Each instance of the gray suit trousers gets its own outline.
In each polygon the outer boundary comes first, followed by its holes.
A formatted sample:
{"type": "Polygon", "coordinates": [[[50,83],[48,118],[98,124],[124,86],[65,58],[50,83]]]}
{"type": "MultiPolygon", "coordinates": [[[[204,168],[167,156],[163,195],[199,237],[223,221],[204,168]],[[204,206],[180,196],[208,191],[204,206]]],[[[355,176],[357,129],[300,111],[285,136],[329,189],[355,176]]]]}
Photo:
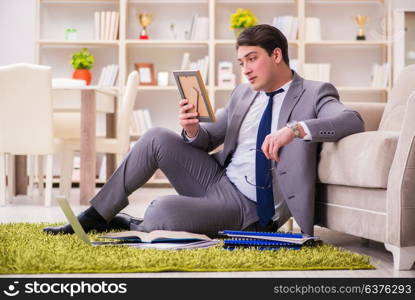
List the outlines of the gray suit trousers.
{"type": "Polygon", "coordinates": [[[202,233],[215,236],[219,230],[229,229],[240,230],[257,221],[256,203],[247,198],[230,182],[225,173],[225,169],[209,154],[185,142],[178,134],[163,128],[153,128],[141,137],[109,180],[91,201],[91,205],[108,221],[129,204],[128,196],[137,189],[147,182],[158,168],[165,174],[179,195],[161,196],[151,202],[144,215],[144,222],[132,229],[148,232],[155,230],[172,230],[202,233]]]}

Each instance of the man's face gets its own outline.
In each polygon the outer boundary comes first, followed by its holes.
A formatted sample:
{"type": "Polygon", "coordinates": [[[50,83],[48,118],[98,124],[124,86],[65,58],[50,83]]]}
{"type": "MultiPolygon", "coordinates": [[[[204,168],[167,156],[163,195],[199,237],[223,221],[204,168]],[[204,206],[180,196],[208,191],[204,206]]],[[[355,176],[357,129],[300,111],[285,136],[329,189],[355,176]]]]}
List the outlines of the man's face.
{"type": "Polygon", "coordinates": [[[267,92],[275,86],[276,74],[278,74],[278,63],[281,59],[281,53],[279,49],[274,50],[273,54],[269,56],[265,49],[258,46],[239,46],[237,53],[237,58],[242,69],[243,74],[247,77],[253,89],[257,91],[265,91],[267,92]]]}

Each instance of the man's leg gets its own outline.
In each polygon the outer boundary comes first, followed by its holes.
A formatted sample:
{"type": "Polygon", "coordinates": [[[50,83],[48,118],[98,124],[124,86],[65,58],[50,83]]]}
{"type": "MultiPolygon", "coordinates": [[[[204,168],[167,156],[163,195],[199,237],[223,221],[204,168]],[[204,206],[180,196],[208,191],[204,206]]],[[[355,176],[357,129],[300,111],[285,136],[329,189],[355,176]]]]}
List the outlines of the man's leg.
{"type": "Polygon", "coordinates": [[[92,206],[108,221],[112,219],[118,212],[128,205],[128,196],[148,181],[157,169],[160,168],[170,181],[177,192],[181,195],[194,197],[205,195],[207,188],[219,179],[222,169],[213,157],[212,157],[205,152],[185,143],[179,135],[167,129],[161,128],[155,128],[150,130],[140,138],[118,169],[114,173],[109,180],[91,201],[92,206]]]}
{"type": "MultiPolygon", "coordinates": [[[[214,159],[207,153],[185,143],[179,135],[169,130],[162,128],[153,128],[141,137],[127,156],[108,181],[91,201],[92,206],[78,217],[86,232],[93,229],[105,230],[106,223],[112,220],[114,216],[128,204],[128,196],[150,179],[158,167],[164,172],[178,193],[185,196],[201,196],[205,194],[208,187],[219,180],[222,169],[214,159]],[[94,228],[94,222],[98,224],[94,228]]],[[[45,228],[45,232],[56,233],[73,233],[72,228],[68,225],[58,228],[45,228]]]]}
{"type": "Polygon", "coordinates": [[[209,188],[204,196],[193,197],[178,195],[161,196],[156,199],[150,204],[145,213],[143,222],[139,225],[131,224],[131,230],[135,230],[149,232],[155,230],[162,230],[185,231],[206,234],[212,237],[216,236],[220,230],[240,230],[258,219],[256,212],[256,204],[248,199],[238,191],[224,174],[219,181],[215,183],[209,188]]]}

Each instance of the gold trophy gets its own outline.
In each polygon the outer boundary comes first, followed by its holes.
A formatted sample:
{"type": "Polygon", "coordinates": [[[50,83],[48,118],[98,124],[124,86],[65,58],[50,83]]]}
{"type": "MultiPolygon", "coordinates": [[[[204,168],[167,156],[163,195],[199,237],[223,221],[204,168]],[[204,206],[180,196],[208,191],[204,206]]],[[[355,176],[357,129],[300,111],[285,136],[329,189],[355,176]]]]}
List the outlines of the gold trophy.
{"type": "Polygon", "coordinates": [[[358,28],[358,33],[356,37],[356,40],[366,40],[366,38],[364,32],[364,26],[367,21],[367,16],[363,16],[359,15],[357,17],[356,15],[354,19],[357,24],[359,29],[358,28]]]}
{"type": "Polygon", "coordinates": [[[140,34],[139,39],[149,39],[149,37],[147,33],[147,28],[151,23],[153,18],[153,14],[149,13],[137,13],[137,17],[142,27],[142,30],[140,34]]]}

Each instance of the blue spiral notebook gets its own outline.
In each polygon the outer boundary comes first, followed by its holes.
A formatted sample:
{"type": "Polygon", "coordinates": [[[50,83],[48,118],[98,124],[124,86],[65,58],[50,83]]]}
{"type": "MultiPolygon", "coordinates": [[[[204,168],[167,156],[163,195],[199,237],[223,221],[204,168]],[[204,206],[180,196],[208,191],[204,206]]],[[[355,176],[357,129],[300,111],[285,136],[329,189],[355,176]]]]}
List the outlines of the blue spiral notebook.
{"type": "Polygon", "coordinates": [[[243,239],[239,239],[233,238],[235,239],[224,239],[224,248],[231,250],[239,248],[254,248],[258,250],[277,250],[282,248],[289,249],[297,250],[301,249],[302,245],[285,242],[269,241],[261,240],[243,239]]]}
{"type": "Polygon", "coordinates": [[[283,248],[296,249],[300,249],[304,245],[309,245],[320,239],[317,237],[303,234],[285,233],[262,232],[244,231],[225,230],[219,232],[219,235],[230,239],[224,239],[224,247],[228,249],[247,247],[254,247],[263,250],[271,250],[283,248]]]}

